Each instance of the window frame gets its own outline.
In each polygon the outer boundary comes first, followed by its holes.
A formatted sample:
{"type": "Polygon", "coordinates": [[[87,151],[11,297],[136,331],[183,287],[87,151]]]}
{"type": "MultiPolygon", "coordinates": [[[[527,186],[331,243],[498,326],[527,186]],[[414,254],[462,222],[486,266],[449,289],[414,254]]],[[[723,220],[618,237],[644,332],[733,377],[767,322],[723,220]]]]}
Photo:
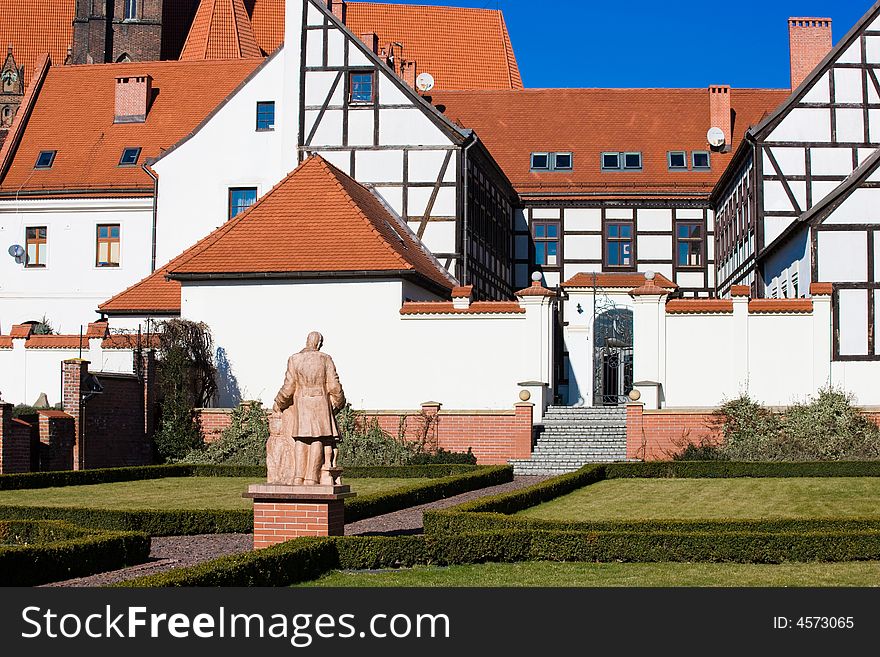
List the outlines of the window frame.
{"type": "Polygon", "coordinates": [[[259,197],[258,188],[255,186],[240,186],[236,187],[228,187],[228,220],[233,219],[247,210],[254,205],[259,197]],[[237,192],[243,192],[245,191],[253,191],[254,195],[254,201],[235,214],[232,214],[233,208],[233,195],[237,192]]]}
{"type": "Polygon", "coordinates": [[[711,170],[711,155],[709,151],[693,151],[691,154],[691,163],[692,169],[696,170],[705,171],[711,170]],[[699,155],[705,155],[707,164],[704,166],[700,166],[696,164],[696,157],[699,155]]]}
{"type": "Polygon", "coordinates": [[[267,132],[275,130],[275,119],[276,115],[275,110],[275,101],[256,101],[256,132],[267,132]],[[271,124],[266,127],[261,127],[261,107],[266,107],[271,105],[271,124]]]}
{"type": "Polygon", "coordinates": [[[551,154],[548,152],[532,152],[530,160],[530,171],[547,171],[551,170],[551,154]],[[535,166],[535,156],[542,156],[547,158],[547,164],[545,167],[541,167],[535,166]]]}
{"type": "Polygon", "coordinates": [[[120,167],[136,167],[140,158],[142,147],[125,147],[120,157],[118,165],[120,167]],[[134,161],[135,162],[129,163],[124,162],[126,153],[131,151],[136,151],[134,161]]]}
{"type": "Polygon", "coordinates": [[[25,268],[32,269],[46,269],[48,258],[48,227],[45,225],[41,226],[25,226],[25,268]],[[29,256],[30,248],[32,244],[36,245],[37,262],[32,264],[29,256]],[[42,230],[43,234],[42,239],[39,235],[39,231],[32,240],[27,233],[32,230],[38,231],[42,230]],[[40,260],[40,246],[43,245],[44,260],[40,260]]]}
{"type": "Polygon", "coordinates": [[[573,171],[573,152],[553,152],[552,155],[552,161],[551,166],[552,170],[565,171],[573,171]],[[560,155],[569,157],[569,166],[565,167],[558,166],[558,158],[560,155]]]}
{"type": "Polygon", "coordinates": [[[639,171],[643,169],[643,158],[641,152],[622,152],[622,169],[626,171],[639,171]],[[638,157],[638,166],[629,166],[627,163],[627,157],[634,155],[638,157]]]}
{"type": "Polygon", "coordinates": [[[371,106],[376,104],[377,98],[377,78],[375,69],[348,70],[348,90],[347,99],[349,105],[362,106],[371,106]],[[371,96],[369,100],[359,100],[355,99],[355,89],[354,78],[361,75],[369,76],[371,83],[371,96]]]}
{"type": "Polygon", "coordinates": [[[530,227],[530,231],[533,245],[533,256],[531,260],[532,267],[538,267],[542,269],[561,269],[562,265],[562,226],[560,220],[548,219],[532,220],[530,227]],[[556,228],[556,237],[551,237],[547,236],[539,237],[535,234],[538,226],[548,227],[552,226],[556,228]],[[545,246],[550,243],[556,243],[556,264],[548,264],[546,261],[548,256],[545,246]],[[542,264],[538,262],[539,244],[543,251],[545,262],[542,264]]]}
{"type": "Polygon", "coordinates": [[[688,171],[688,152],[683,150],[681,151],[667,151],[667,164],[670,171],[688,171]],[[682,166],[677,166],[673,165],[672,160],[672,156],[680,155],[682,158],[682,166]]]}
{"type": "Polygon", "coordinates": [[[95,268],[116,268],[120,267],[121,259],[121,224],[116,223],[112,224],[96,224],[95,268]],[[108,259],[112,254],[112,244],[118,244],[117,255],[117,262],[110,261],[102,263],[100,260],[100,250],[102,244],[108,244],[108,259]],[[100,234],[102,228],[109,228],[108,237],[102,238],[100,234]],[[117,236],[112,238],[112,228],[117,228],[117,236]]]}
{"type": "Polygon", "coordinates": [[[138,19],[138,4],[137,0],[124,0],[123,7],[123,21],[134,21],[138,19]],[[129,11],[131,8],[131,12],[129,11]]]}
{"type": "Polygon", "coordinates": [[[603,228],[603,265],[607,270],[620,271],[635,271],[636,267],[636,247],[635,224],[634,220],[618,219],[607,220],[603,228]],[[609,256],[611,251],[610,247],[613,242],[615,244],[629,242],[630,246],[630,265],[622,265],[610,264],[609,256]],[[613,226],[626,226],[630,228],[630,238],[614,237],[610,237],[610,228],[613,226]]]}
{"type": "Polygon", "coordinates": [[[600,156],[600,163],[602,171],[618,171],[622,169],[622,153],[618,152],[602,152],[600,156]],[[617,166],[613,167],[606,166],[605,161],[606,156],[612,156],[616,157],[617,161],[617,166]]]}
{"type": "Polygon", "coordinates": [[[40,151],[34,166],[34,169],[38,169],[43,170],[52,168],[57,155],[57,150],[46,150],[44,151],[40,151]],[[48,164],[41,165],[40,162],[44,155],[49,155],[49,160],[48,164]]]}
{"type": "MultiPolygon", "coordinates": [[[[697,220],[677,220],[674,226],[674,236],[675,246],[674,261],[676,270],[704,270],[706,259],[706,239],[707,241],[706,228],[704,222],[697,220]],[[696,265],[688,264],[682,264],[680,261],[680,246],[683,242],[688,244],[695,243],[699,243],[699,255],[700,263],[696,265]],[[679,231],[682,226],[697,226],[700,230],[700,238],[686,237],[681,237],[679,231]]],[[[688,252],[690,255],[690,248],[688,252]]]]}

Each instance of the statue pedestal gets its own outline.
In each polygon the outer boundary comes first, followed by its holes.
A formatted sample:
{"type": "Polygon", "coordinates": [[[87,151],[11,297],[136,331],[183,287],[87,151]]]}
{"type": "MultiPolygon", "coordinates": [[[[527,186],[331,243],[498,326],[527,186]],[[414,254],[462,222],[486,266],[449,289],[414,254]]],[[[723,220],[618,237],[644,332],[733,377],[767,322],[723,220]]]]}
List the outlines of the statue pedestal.
{"type": "Polygon", "coordinates": [[[260,549],[302,536],[342,536],[344,532],[344,498],[355,496],[348,485],[327,485],[297,486],[273,484],[250,485],[243,497],[254,499],[254,549],[260,549]]]}

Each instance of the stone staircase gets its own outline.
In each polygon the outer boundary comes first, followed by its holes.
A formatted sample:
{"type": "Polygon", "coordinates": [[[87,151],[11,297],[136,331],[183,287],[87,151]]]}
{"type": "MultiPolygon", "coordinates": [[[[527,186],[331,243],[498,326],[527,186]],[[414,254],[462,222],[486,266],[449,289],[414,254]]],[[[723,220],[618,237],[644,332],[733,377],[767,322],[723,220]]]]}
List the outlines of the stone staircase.
{"type": "Polygon", "coordinates": [[[587,463],[626,461],[626,407],[576,407],[550,406],[545,414],[543,428],[539,434],[531,459],[515,459],[509,461],[517,475],[556,475],[575,471],[587,463]]]}

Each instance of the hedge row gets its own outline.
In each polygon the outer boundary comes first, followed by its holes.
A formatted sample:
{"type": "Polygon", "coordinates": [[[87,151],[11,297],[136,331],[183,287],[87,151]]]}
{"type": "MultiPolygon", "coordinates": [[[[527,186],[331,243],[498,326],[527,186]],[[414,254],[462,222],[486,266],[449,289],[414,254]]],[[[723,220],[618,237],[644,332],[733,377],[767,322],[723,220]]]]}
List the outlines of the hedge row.
{"type": "MultiPolygon", "coordinates": [[[[26,489],[110,483],[173,477],[199,476],[234,477],[266,477],[266,468],[262,466],[174,464],[71,471],[58,471],[0,475],[0,490],[26,489]]],[[[343,475],[347,478],[439,478],[475,471],[479,466],[455,464],[431,465],[356,467],[346,468],[343,475]]]]}
{"type": "Polygon", "coordinates": [[[130,587],[213,586],[284,586],[312,580],[333,569],[361,569],[494,562],[552,561],[615,562],[666,562],[671,561],[764,563],[869,560],[880,559],[880,531],[786,533],[740,532],[559,532],[504,530],[471,534],[431,536],[301,538],[255,552],[225,557],[195,566],[133,580],[117,585],[130,587]]]}
{"type": "Polygon", "coordinates": [[[150,539],[146,534],[134,532],[93,532],[56,521],[26,522],[18,521],[0,522],[0,539],[6,544],[0,544],[0,586],[29,586],[68,579],[121,568],[145,562],[149,556],[150,539]]]}
{"type": "MultiPolygon", "coordinates": [[[[118,510],[72,507],[7,506],[0,506],[0,519],[35,520],[60,519],[85,527],[110,530],[141,531],[153,536],[223,533],[247,533],[253,530],[253,512],[249,509],[221,510],[164,510],[142,509],[118,510]]],[[[440,478],[427,483],[408,484],[393,490],[345,499],[345,521],[350,522],[422,504],[465,492],[511,481],[513,476],[510,466],[491,466],[472,469],[464,474],[440,478]]],[[[419,466],[445,468],[449,466],[419,466]]]]}
{"type": "Polygon", "coordinates": [[[714,461],[663,461],[661,462],[627,463],[615,463],[606,465],[606,475],[608,479],[617,478],[734,478],[743,477],[766,478],[815,477],[880,477],[880,461],[833,461],[811,462],[736,462],[714,461]]]}

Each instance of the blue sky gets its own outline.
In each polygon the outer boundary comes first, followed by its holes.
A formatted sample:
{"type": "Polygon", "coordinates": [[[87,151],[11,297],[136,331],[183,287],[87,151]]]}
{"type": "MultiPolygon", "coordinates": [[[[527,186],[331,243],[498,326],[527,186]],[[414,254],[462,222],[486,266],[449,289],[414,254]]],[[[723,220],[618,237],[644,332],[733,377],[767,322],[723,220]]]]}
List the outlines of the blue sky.
{"type": "Polygon", "coordinates": [[[704,87],[710,84],[730,84],[736,87],[789,87],[789,67],[787,17],[791,16],[832,17],[835,44],[873,4],[868,0],[739,0],[732,2],[657,0],[578,1],[574,0],[383,0],[389,2],[503,9],[526,87],[704,87]]]}

